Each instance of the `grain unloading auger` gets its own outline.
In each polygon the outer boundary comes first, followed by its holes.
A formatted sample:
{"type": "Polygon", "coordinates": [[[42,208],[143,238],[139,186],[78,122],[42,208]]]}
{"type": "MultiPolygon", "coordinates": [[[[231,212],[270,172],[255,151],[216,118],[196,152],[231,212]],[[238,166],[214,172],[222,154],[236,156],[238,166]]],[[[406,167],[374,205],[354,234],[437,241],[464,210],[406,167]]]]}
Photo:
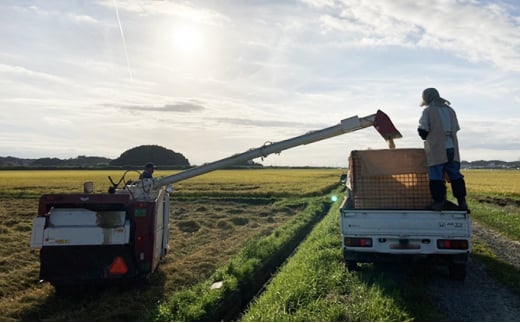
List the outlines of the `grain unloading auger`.
{"type": "Polygon", "coordinates": [[[379,110],[374,114],[360,118],[356,116],[343,120],[337,125],[282,141],[266,144],[260,147],[213,162],[189,169],[169,176],[126,183],[120,190],[114,182],[108,194],[93,194],[91,187],[82,193],[54,194],[43,195],[39,200],[38,216],[34,219],[31,240],[31,247],[40,249],[40,279],[48,281],[57,288],[64,288],[92,282],[106,282],[131,278],[145,277],[157,269],[160,259],[167,253],[169,234],[169,186],[174,183],[246,161],[276,153],[294,147],[308,144],[372,126],[393,146],[393,140],[402,137],[386,114],[379,110]]]}
{"type": "Polygon", "coordinates": [[[394,126],[388,116],[380,110],[375,114],[360,118],[356,116],[349,118],[343,120],[337,125],[320,130],[309,132],[303,135],[278,142],[265,144],[260,147],[213,162],[184,171],[179,173],[164,177],[150,180],[144,180],[137,183],[133,186],[125,188],[138,200],[147,200],[155,198],[155,192],[163,186],[171,184],[219,169],[231,166],[246,161],[261,157],[266,157],[271,154],[275,153],[279,153],[284,150],[298,146],[312,143],[368,127],[374,126],[376,129],[389,144],[393,146],[393,139],[401,138],[401,134],[394,126]]]}

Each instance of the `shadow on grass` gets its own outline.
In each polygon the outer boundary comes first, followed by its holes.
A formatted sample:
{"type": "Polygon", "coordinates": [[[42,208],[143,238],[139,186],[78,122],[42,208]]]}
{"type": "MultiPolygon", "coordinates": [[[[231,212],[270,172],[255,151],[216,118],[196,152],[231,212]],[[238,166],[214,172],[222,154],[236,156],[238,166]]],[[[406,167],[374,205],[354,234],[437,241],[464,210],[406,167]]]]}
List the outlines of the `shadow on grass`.
{"type": "Polygon", "coordinates": [[[475,246],[472,258],[481,263],[485,265],[487,273],[496,280],[501,282],[510,288],[514,292],[518,295],[520,295],[520,269],[506,262],[499,259],[483,246],[475,246]]]}
{"type": "Polygon", "coordinates": [[[414,321],[442,321],[442,317],[433,306],[432,302],[429,296],[425,293],[427,280],[433,275],[438,275],[438,270],[437,265],[421,261],[416,261],[408,259],[394,262],[385,262],[370,264],[364,264],[359,267],[359,278],[369,286],[377,287],[387,296],[393,299],[396,305],[412,316],[414,321]]]}
{"type": "MultiPolygon", "coordinates": [[[[392,263],[364,264],[360,267],[359,274],[360,279],[369,286],[377,286],[387,295],[393,298],[399,306],[403,308],[418,321],[442,321],[443,317],[438,314],[425,291],[433,276],[437,276],[441,279],[449,280],[449,272],[445,265],[421,261],[409,261],[405,261],[392,263]]],[[[520,296],[520,269],[496,256],[487,246],[480,243],[474,243],[471,255],[471,259],[485,266],[486,272],[494,279],[502,283],[520,296]]]]}
{"type": "Polygon", "coordinates": [[[21,321],[152,321],[152,314],[164,296],[164,288],[166,277],[164,273],[159,270],[146,280],[120,282],[116,284],[106,285],[90,285],[63,293],[58,293],[54,291],[39,304],[24,310],[20,315],[21,321]]]}

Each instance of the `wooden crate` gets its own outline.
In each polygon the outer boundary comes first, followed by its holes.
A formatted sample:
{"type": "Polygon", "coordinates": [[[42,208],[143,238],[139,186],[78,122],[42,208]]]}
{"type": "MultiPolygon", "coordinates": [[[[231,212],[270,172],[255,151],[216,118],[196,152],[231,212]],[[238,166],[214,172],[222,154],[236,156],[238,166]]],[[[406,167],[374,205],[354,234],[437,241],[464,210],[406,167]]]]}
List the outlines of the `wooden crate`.
{"type": "Polygon", "coordinates": [[[423,149],[386,149],[379,150],[352,151],[349,160],[349,181],[354,207],[360,209],[425,209],[431,202],[425,155],[423,149]]]}

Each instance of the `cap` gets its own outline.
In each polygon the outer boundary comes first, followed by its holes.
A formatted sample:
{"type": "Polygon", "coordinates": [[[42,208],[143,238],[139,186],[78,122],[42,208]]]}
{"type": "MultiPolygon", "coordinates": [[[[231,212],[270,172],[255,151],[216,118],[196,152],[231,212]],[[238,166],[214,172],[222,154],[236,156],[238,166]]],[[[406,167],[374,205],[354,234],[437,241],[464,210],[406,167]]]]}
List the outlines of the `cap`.
{"type": "Polygon", "coordinates": [[[145,167],[146,168],[154,168],[155,170],[156,166],[152,163],[150,162],[146,164],[145,167]]]}
{"type": "Polygon", "coordinates": [[[423,91],[422,96],[422,101],[420,105],[421,106],[429,105],[432,101],[440,101],[445,104],[450,104],[450,102],[444,98],[440,97],[439,92],[434,88],[428,88],[423,91]]]}

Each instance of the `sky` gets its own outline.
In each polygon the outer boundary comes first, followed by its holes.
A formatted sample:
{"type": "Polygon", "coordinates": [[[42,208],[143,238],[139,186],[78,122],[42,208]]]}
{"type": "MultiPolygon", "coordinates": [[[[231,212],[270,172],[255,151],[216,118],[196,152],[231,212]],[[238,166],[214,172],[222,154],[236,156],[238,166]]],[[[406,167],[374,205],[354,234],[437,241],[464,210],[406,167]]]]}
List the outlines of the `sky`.
{"type": "MultiPolygon", "coordinates": [[[[417,133],[422,90],[434,86],[456,111],[461,129],[458,135],[462,160],[520,160],[520,1],[436,0],[423,1],[409,0],[249,0],[196,1],[66,0],[2,0],[0,4],[0,155],[24,158],[95,156],[118,158],[125,150],[142,145],[159,145],[183,154],[193,166],[207,163],[258,147],[338,124],[341,120],[354,116],[365,117],[382,109],[404,137],[395,142],[398,148],[423,148],[423,143],[417,133]]],[[[254,160],[268,166],[315,166],[346,167],[351,150],[386,149],[389,144],[371,127],[254,160]]]]}

